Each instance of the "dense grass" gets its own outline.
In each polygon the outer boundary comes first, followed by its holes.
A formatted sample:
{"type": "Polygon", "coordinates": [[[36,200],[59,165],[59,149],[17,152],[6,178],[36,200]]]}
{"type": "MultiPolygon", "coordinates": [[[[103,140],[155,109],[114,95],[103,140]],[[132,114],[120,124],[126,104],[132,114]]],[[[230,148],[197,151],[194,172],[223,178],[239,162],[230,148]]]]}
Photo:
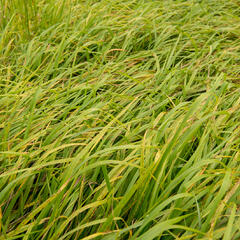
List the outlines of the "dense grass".
{"type": "Polygon", "coordinates": [[[0,193],[0,239],[48,239],[52,240],[79,239],[99,239],[108,240],[119,239],[160,240],[181,239],[220,239],[227,240],[240,238],[240,61],[240,2],[236,0],[176,0],[151,1],[147,0],[103,0],[99,1],[55,0],[1,0],[0,5],[0,193]]]}

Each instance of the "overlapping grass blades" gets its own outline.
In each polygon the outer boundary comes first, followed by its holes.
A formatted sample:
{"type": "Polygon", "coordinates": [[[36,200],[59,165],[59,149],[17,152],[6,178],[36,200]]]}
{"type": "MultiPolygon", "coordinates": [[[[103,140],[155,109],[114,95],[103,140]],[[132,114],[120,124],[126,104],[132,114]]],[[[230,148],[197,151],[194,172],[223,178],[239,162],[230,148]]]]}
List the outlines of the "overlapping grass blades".
{"type": "Polygon", "coordinates": [[[106,240],[121,239],[240,239],[239,223],[240,189],[239,171],[240,115],[239,67],[240,51],[240,7],[237,1],[202,1],[192,0],[136,1],[132,0],[70,1],[1,1],[0,9],[0,120],[0,239],[102,239],[106,240]]]}

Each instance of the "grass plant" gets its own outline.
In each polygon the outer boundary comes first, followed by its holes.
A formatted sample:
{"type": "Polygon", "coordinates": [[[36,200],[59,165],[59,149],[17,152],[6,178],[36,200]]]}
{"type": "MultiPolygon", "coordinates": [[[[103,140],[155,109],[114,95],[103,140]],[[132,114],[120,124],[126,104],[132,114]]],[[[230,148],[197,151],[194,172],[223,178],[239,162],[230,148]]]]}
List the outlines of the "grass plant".
{"type": "Polygon", "coordinates": [[[9,239],[88,240],[92,239],[113,240],[117,239],[156,240],[215,239],[240,240],[240,54],[240,2],[236,0],[156,0],[90,0],[86,1],[72,0],[0,0],[0,240],[9,239]]]}

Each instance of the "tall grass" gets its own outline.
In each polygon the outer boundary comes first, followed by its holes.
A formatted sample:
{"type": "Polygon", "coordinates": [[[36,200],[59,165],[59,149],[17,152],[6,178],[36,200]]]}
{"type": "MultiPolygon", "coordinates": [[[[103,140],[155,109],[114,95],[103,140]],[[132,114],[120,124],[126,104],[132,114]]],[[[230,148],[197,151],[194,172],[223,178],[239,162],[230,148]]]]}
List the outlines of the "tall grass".
{"type": "Polygon", "coordinates": [[[227,240],[240,238],[240,169],[239,164],[240,124],[240,7],[239,2],[234,0],[191,1],[177,0],[150,1],[144,0],[104,0],[98,1],[56,0],[31,1],[27,0],[1,0],[0,13],[0,167],[0,239],[48,239],[52,240],[79,239],[137,239],[141,240],[162,239],[222,239],[227,240]]]}

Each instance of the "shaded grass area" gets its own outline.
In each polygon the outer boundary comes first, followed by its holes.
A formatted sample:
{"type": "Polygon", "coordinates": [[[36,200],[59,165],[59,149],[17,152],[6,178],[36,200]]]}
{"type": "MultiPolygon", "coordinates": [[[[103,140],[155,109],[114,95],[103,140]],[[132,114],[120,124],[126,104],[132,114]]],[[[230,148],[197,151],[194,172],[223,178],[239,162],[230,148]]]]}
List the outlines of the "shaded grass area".
{"type": "Polygon", "coordinates": [[[240,4],[238,0],[184,1],[110,0],[92,1],[63,0],[53,1],[8,1],[2,0],[0,8],[0,134],[0,239],[101,239],[105,240],[122,239],[165,239],[240,239],[240,176],[239,157],[240,129],[240,4]]]}

